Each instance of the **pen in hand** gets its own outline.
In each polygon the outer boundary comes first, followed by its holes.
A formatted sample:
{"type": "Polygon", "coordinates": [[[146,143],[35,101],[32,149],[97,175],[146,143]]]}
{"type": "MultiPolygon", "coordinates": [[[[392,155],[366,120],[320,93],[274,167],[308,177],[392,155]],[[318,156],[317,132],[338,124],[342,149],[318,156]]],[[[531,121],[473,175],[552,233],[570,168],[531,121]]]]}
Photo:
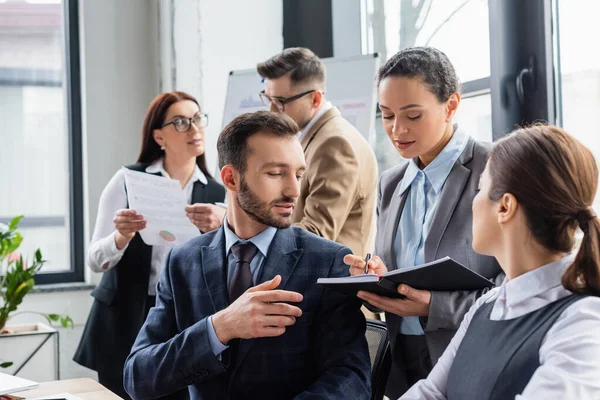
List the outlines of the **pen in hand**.
{"type": "Polygon", "coordinates": [[[365,274],[368,274],[369,272],[369,268],[368,264],[371,258],[371,253],[367,253],[366,257],[365,258],[365,274]]]}

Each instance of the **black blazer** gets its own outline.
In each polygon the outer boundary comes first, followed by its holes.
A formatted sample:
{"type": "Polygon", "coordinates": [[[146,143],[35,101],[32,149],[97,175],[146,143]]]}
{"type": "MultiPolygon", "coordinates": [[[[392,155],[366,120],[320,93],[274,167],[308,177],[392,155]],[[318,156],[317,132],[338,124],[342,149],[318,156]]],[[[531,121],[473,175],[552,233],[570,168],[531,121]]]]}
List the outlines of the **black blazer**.
{"type": "Polygon", "coordinates": [[[223,228],[198,237],[172,249],[167,257],[157,288],[156,307],[152,308],[138,336],[125,366],[124,385],[131,397],[140,400],[164,396],[189,387],[190,398],[203,400],[244,399],[278,400],[283,399],[369,399],[371,366],[365,332],[365,319],[360,310],[361,301],[315,284],[318,278],[348,276],[349,271],[343,260],[349,249],[296,227],[277,230],[256,282],[262,283],[278,275],[282,277],[279,289],[300,292],[304,299],[296,305],[304,312],[281,336],[235,340],[222,359],[214,355],[211,349],[207,319],[228,306],[226,275],[225,235],[223,228]]]}
{"type": "MultiPolygon", "coordinates": [[[[121,379],[123,374],[123,366],[137,335],[145,320],[147,305],[147,295],[151,265],[152,247],[145,244],[137,232],[118,264],[104,273],[100,283],[90,294],[95,298],[78,347],[73,360],[84,366],[97,371],[101,370],[116,379],[121,379]]],[[[206,185],[198,181],[194,183],[192,195],[192,204],[222,202],[225,197],[225,189],[214,180],[209,179],[206,185]]],[[[131,170],[145,172],[146,164],[136,164],[125,167],[131,170]]]]}

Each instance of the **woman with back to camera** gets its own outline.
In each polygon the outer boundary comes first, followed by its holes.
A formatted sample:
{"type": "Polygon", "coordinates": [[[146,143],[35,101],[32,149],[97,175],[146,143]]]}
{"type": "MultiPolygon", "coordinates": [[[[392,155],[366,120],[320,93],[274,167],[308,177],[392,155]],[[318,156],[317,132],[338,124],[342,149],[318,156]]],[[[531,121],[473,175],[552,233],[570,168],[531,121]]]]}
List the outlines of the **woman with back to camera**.
{"type": "Polygon", "coordinates": [[[479,253],[495,257],[506,274],[506,282],[479,299],[465,317],[455,337],[427,379],[419,382],[401,398],[412,399],[600,399],[600,236],[600,223],[592,207],[598,184],[598,167],[590,150],[560,128],[549,126],[537,126],[518,130],[496,143],[481,179],[481,188],[473,203],[473,249],[479,253]],[[572,253],[578,228],[583,234],[579,249],[572,253]]]}
{"type": "MultiPolygon", "coordinates": [[[[119,170],[104,189],[100,199],[96,224],[87,259],[88,264],[93,271],[104,273],[101,282],[91,293],[95,299],[74,359],[78,363],[97,371],[99,382],[123,398],[129,398],[124,390],[122,379],[124,362],[139,331],[155,299],[155,287],[165,258],[170,248],[165,246],[148,246],[143,242],[138,232],[146,227],[144,216],[129,208],[125,188],[124,172],[119,170]]],[[[136,164],[125,167],[131,170],[179,180],[188,205],[186,212],[191,221],[203,232],[218,228],[222,222],[225,210],[213,204],[224,201],[225,193],[224,188],[213,180],[206,167],[204,129],[208,123],[208,116],[201,111],[198,101],[190,95],[182,92],[172,92],[158,95],[149,106],[142,129],[142,148],[136,164]]]]}
{"type": "MultiPolygon", "coordinates": [[[[409,161],[382,173],[380,177],[377,212],[378,217],[375,256],[369,264],[369,272],[382,274],[390,270],[410,267],[448,256],[489,279],[501,282],[503,275],[495,258],[477,254],[472,250],[471,205],[477,189],[479,177],[483,171],[491,145],[474,140],[470,135],[452,122],[460,104],[460,84],[453,65],[444,53],[432,47],[417,47],[403,50],[392,57],[380,69],[377,76],[379,103],[384,129],[401,156],[409,161]]],[[[434,292],[414,289],[401,284],[406,299],[392,299],[362,292],[358,295],[369,304],[386,312],[386,322],[391,341],[393,363],[386,393],[389,398],[397,398],[418,380],[426,377],[450,341],[467,311],[486,290],[472,291],[434,292]]],[[[362,258],[356,255],[345,258],[352,275],[363,274],[366,268],[362,258]]]]}

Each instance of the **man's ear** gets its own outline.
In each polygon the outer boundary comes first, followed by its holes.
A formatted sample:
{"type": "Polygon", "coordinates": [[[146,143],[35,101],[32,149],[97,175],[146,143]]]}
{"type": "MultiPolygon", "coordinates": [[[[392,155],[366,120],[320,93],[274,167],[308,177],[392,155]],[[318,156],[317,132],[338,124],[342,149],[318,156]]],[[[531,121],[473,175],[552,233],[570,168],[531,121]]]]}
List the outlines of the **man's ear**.
{"type": "Polygon", "coordinates": [[[221,169],[220,174],[221,180],[225,188],[229,190],[234,192],[238,192],[241,178],[241,176],[237,170],[231,165],[227,164],[221,169]]]}
{"type": "Polygon", "coordinates": [[[315,108],[319,108],[322,104],[324,96],[322,91],[319,90],[312,93],[312,107],[315,108]]]}

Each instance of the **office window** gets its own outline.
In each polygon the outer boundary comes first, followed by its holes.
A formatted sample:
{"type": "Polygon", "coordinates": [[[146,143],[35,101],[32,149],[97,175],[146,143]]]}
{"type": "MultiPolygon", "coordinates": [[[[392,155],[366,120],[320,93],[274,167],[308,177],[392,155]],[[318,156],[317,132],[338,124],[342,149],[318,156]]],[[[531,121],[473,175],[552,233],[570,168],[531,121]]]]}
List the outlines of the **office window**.
{"type": "MultiPolygon", "coordinates": [[[[463,100],[456,117],[456,122],[476,139],[492,142],[491,102],[489,91],[490,59],[489,22],[488,0],[361,0],[362,36],[362,48],[363,54],[378,52],[383,63],[401,49],[413,46],[433,46],[444,52],[452,62],[463,85],[463,100]]],[[[375,150],[381,171],[397,164],[401,158],[392,154],[384,133],[379,116],[376,122],[375,150]]]]}
{"type": "Polygon", "coordinates": [[[465,82],[490,76],[489,21],[488,0],[363,0],[362,9],[363,16],[362,43],[363,54],[378,52],[383,62],[401,49],[413,46],[433,46],[445,52],[453,63],[461,80],[465,82]]]}
{"type": "Polygon", "coordinates": [[[20,225],[24,240],[19,250],[30,257],[36,248],[40,248],[47,261],[37,282],[42,283],[83,280],[82,243],[81,130],[79,104],[78,52],[76,3],[57,0],[35,1],[0,2],[0,121],[2,121],[0,155],[0,183],[3,188],[0,198],[0,222],[6,223],[12,216],[25,215],[20,225]]]}
{"type": "MultiPolygon", "coordinates": [[[[600,109],[600,53],[596,49],[594,43],[600,35],[600,26],[597,22],[597,16],[600,12],[600,3],[586,0],[559,0],[555,5],[555,20],[557,36],[558,73],[557,97],[560,119],[563,127],[591,150],[598,161],[600,161],[600,128],[598,124],[596,115],[600,109]]],[[[600,207],[600,198],[596,195],[595,208],[600,207]]]]}
{"type": "Polygon", "coordinates": [[[488,91],[484,93],[466,96],[462,97],[460,106],[454,120],[461,128],[466,130],[471,136],[477,140],[491,142],[492,140],[491,102],[491,97],[488,91]]]}

